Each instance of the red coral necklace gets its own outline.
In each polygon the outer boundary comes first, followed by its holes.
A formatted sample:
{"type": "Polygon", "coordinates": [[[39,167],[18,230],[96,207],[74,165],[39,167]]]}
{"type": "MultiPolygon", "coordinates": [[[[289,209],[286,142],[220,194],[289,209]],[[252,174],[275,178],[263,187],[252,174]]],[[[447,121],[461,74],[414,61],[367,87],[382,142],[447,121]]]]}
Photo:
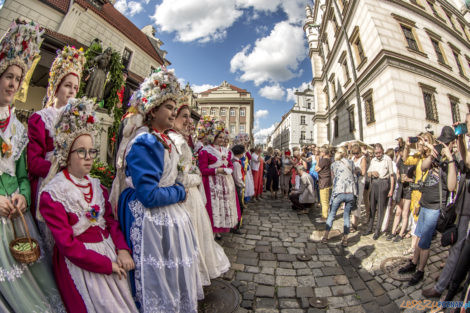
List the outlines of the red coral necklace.
{"type": "Polygon", "coordinates": [[[85,175],[85,177],[88,182],[88,185],[81,185],[74,182],[69,173],[67,169],[64,169],[63,172],[66,179],[73,183],[77,187],[82,189],[89,188],[89,189],[88,193],[86,193],[83,191],[82,191],[84,198],[87,203],[91,203],[91,202],[93,198],[93,190],[91,182],[85,175]]]}
{"type": "Polygon", "coordinates": [[[0,128],[2,131],[6,131],[5,130],[9,124],[11,113],[11,109],[9,105],[8,110],[9,110],[9,114],[7,118],[8,119],[6,119],[2,121],[0,121],[0,128]]]}

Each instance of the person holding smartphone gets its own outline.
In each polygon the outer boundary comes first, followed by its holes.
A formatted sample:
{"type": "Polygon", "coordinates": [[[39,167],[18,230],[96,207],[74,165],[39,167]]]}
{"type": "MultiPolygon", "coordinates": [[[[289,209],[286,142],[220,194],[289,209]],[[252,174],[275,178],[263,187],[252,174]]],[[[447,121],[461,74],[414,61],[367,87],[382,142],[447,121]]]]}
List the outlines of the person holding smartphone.
{"type": "Polygon", "coordinates": [[[433,152],[421,164],[421,171],[429,171],[421,189],[422,195],[420,202],[420,209],[415,234],[418,238],[413,257],[407,265],[399,269],[399,273],[414,273],[409,283],[410,286],[415,285],[423,279],[424,275],[424,268],[427,262],[429,256],[432,237],[436,227],[441,208],[445,208],[448,194],[456,190],[457,182],[457,172],[454,159],[451,152],[455,143],[456,136],[451,126],[444,126],[437,140],[438,144],[433,146],[426,141],[425,146],[433,152]]]}

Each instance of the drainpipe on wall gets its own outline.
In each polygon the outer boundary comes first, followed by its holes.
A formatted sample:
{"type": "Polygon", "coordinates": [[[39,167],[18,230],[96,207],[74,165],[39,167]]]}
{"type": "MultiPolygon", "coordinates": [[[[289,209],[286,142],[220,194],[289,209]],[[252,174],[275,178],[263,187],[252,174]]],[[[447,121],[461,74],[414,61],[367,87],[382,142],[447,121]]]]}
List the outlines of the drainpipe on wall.
{"type": "MultiPolygon", "coordinates": [[[[345,27],[344,27],[342,15],[336,2],[336,0],[332,0],[333,3],[338,14],[339,20],[341,25],[340,27],[346,40],[346,44],[352,69],[354,83],[358,110],[359,130],[360,140],[363,141],[363,132],[362,111],[362,106],[359,89],[357,82],[357,76],[356,69],[353,56],[350,42],[345,27]]],[[[352,3],[348,4],[352,6],[352,3]]]]}

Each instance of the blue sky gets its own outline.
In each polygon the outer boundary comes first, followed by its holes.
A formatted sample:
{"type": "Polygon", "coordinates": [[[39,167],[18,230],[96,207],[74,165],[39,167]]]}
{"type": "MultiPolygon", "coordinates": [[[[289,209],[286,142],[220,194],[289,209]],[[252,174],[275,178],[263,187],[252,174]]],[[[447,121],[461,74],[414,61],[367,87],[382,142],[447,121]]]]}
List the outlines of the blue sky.
{"type": "Polygon", "coordinates": [[[303,90],[312,78],[311,66],[308,57],[307,42],[302,28],[305,16],[305,5],[311,1],[305,0],[130,0],[117,0],[115,7],[140,28],[151,24],[157,29],[156,36],[165,43],[161,48],[168,52],[167,56],[180,79],[185,83],[189,82],[197,93],[219,85],[225,80],[234,85],[248,90],[254,98],[255,107],[255,137],[258,142],[263,141],[274,128],[275,123],[280,121],[282,115],[288,111],[294,103],[293,92],[297,89],[303,90]]]}

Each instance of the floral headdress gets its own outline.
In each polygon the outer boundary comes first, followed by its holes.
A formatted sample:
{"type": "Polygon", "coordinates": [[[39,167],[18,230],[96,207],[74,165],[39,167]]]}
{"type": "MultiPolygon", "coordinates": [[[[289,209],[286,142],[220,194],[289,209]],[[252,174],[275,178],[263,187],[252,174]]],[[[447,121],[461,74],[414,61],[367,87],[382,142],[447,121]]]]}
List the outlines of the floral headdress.
{"type": "Polygon", "coordinates": [[[245,133],[239,133],[239,134],[235,136],[234,143],[236,145],[243,145],[250,144],[251,140],[249,134],[245,133]]]}
{"type": "Polygon", "coordinates": [[[180,96],[180,86],[175,75],[173,70],[169,70],[164,67],[160,67],[148,77],[144,81],[140,86],[139,90],[135,92],[130,101],[131,106],[135,108],[140,113],[144,115],[148,114],[151,110],[160,105],[169,99],[171,99],[177,102],[180,96]]]}
{"type": "Polygon", "coordinates": [[[37,23],[32,22],[25,24],[15,20],[0,41],[0,75],[11,65],[18,65],[22,70],[22,79],[24,77],[31,66],[33,61],[40,51],[40,46],[43,40],[42,35],[44,32],[37,23]]]}
{"type": "Polygon", "coordinates": [[[86,61],[86,59],[83,52],[83,48],[78,49],[78,50],[73,47],[67,46],[62,50],[57,51],[57,56],[53,62],[49,74],[49,78],[47,90],[47,101],[46,106],[52,105],[53,99],[61,82],[66,76],[70,74],[75,74],[78,78],[79,83],[80,81],[83,67],[86,61]]]}
{"type": "Polygon", "coordinates": [[[213,143],[218,134],[222,133],[223,132],[227,133],[224,122],[219,120],[215,120],[215,119],[209,116],[202,116],[200,122],[198,126],[198,138],[201,133],[205,134],[205,138],[209,143],[213,143]]]}
{"type": "Polygon", "coordinates": [[[56,127],[55,147],[54,154],[58,162],[59,168],[65,167],[67,164],[68,156],[75,139],[82,135],[90,135],[93,139],[96,134],[97,128],[95,122],[94,112],[95,102],[92,100],[84,97],[80,99],[71,99],[66,106],[59,117],[56,127]]]}

